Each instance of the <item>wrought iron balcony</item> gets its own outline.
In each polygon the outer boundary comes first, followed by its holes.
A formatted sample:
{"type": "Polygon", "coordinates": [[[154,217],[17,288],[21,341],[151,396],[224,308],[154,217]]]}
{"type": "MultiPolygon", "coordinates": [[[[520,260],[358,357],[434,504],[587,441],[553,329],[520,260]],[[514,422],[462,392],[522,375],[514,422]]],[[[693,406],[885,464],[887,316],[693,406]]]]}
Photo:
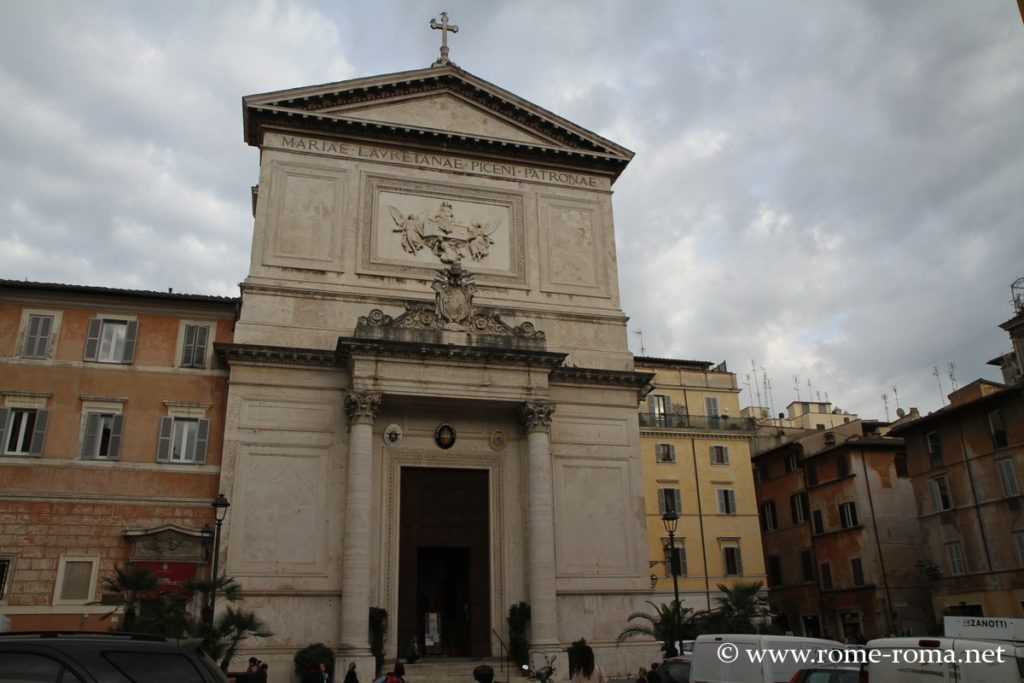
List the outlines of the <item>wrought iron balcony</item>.
{"type": "Polygon", "coordinates": [[[690,429],[717,431],[740,431],[753,432],[756,428],[756,420],[751,418],[724,416],[714,417],[693,415],[641,413],[639,415],[639,423],[641,428],[690,429]]]}

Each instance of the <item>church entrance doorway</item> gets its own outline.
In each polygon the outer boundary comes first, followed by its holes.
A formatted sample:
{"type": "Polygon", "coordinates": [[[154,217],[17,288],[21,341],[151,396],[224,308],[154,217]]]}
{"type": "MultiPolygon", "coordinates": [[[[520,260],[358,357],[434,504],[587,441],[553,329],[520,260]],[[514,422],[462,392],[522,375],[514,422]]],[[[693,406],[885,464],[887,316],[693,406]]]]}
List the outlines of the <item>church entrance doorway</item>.
{"type": "Polygon", "coordinates": [[[414,638],[423,656],[469,657],[490,657],[490,550],[489,479],[487,470],[410,467],[402,467],[401,486],[399,557],[398,653],[405,654],[414,638]]]}

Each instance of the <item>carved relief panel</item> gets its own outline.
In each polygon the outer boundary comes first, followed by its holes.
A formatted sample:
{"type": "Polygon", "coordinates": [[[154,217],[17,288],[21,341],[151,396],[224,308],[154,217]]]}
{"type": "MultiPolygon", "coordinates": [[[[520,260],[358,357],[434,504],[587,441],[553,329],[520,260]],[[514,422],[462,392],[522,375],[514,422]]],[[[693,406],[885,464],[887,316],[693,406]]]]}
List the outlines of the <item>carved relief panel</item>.
{"type": "Polygon", "coordinates": [[[376,176],[366,176],[363,199],[362,264],[363,271],[385,274],[417,274],[432,280],[438,268],[459,264],[488,281],[525,284],[523,225],[523,199],[521,195],[484,189],[376,176]]]}
{"type": "Polygon", "coordinates": [[[264,264],[318,270],[341,271],[341,236],[339,227],[342,221],[345,191],[344,182],[346,171],[331,171],[309,166],[277,163],[272,166],[270,202],[265,224],[264,264]]]}
{"type": "Polygon", "coordinates": [[[541,197],[540,206],[542,284],[545,291],[584,294],[595,296],[608,296],[607,256],[605,252],[605,217],[599,204],[587,202],[568,201],[553,197],[541,197]]]}

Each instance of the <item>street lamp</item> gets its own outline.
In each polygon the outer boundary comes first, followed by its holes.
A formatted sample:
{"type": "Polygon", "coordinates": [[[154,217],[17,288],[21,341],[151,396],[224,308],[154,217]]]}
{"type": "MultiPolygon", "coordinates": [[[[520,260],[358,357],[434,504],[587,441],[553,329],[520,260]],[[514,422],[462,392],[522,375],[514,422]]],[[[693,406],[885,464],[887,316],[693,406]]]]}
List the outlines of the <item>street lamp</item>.
{"type": "MultiPolygon", "coordinates": [[[[664,527],[669,536],[669,561],[668,565],[672,575],[675,601],[674,608],[675,635],[677,638],[681,629],[680,618],[680,609],[678,583],[678,561],[674,549],[674,538],[678,525],[679,515],[673,510],[668,510],[663,514],[662,519],[664,527]]],[[[678,643],[673,643],[676,648],[678,653],[678,643]]]]}
{"type": "Polygon", "coordinates": [[[215,533],[212,577],[213,581],[209,601],[209,608],[207,616],[207,625],[212,626],[216,600],[217,589],[219,549],[222,523],[226,516],[230,503],[223,493],[219,493],[217,497],[212,501],[211,506],[215,511],[216,530],[215,533]]]}

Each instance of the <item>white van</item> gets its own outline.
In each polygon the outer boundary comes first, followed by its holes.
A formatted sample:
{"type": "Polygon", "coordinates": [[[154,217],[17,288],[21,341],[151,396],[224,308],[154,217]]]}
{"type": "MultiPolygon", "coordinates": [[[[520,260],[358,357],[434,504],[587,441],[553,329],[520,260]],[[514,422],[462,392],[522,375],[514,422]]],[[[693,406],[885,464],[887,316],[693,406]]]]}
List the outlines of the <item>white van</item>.
{"type": "Polygon", "coordinates": [[[700,635],[696,640],[693,651],[690,678],[691,683],[787,683],[796,671],[819,663],[818,659],[800,661],[801,653],[808,653],[827,661],[827,652],[846,649],[844,645],[836,641],[806,637],[750,634],[700,635]]]}
{"type": "Polygon", "coordinates": [[[876,639],[868,642],[866,648],[869,659],[866,667],[868,683],[1024,683],[1024,643],[1007,641],[941,637],[905,637],[876,639]]]}

